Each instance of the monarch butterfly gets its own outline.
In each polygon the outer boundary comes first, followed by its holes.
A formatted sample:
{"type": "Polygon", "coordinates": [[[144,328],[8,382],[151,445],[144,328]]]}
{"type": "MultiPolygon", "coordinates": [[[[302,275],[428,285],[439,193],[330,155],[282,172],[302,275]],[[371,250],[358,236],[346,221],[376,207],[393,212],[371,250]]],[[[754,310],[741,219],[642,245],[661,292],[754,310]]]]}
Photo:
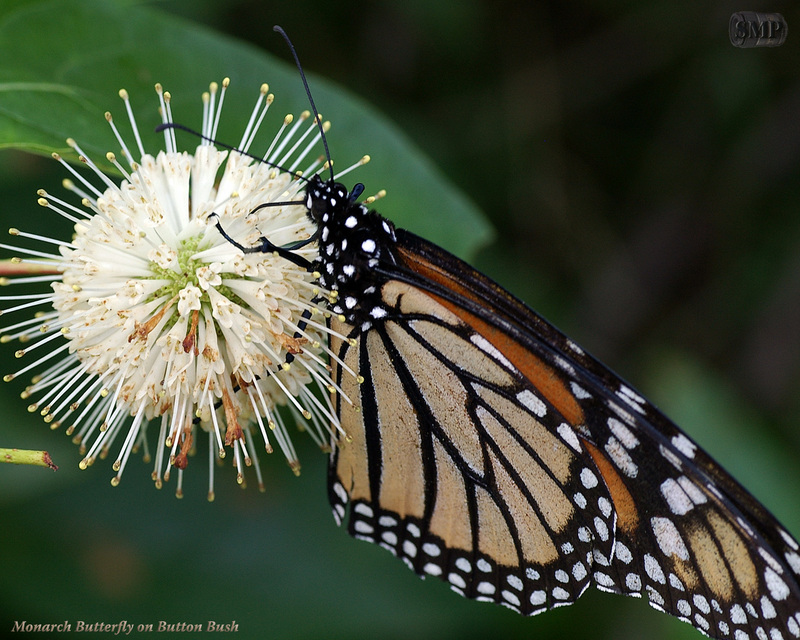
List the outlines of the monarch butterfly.
{"type": "MultiPolygon", "coordinates": [[[[394,225],[358,201],[364,185],[349,190],[335,180],[331,168],[331,179],[309,178],[304,203],[317,230],[319,254],[312,265],[321,286],[332,292],[329,318],[332,377],[341,392],[332,397],[344,436],[333,437],[327,489],[335,519],[357,538],[379,544],[401,558],[416,574],[438,576],[465,597],[494,602],[528,615],[574,602],[591,583],[601,590],[647,598],[652,606],[686,621],[711,638],[800,638],[800,545],[765,508],[662,413],[607,368],[504,289],[448,252],[394,225]]],[[[220,233],[245,252],[274,251],[301,265],[305,262],[289,248],[274,247],[265,237],[257,247],[242,247],[217,224],[220,233]]]]}

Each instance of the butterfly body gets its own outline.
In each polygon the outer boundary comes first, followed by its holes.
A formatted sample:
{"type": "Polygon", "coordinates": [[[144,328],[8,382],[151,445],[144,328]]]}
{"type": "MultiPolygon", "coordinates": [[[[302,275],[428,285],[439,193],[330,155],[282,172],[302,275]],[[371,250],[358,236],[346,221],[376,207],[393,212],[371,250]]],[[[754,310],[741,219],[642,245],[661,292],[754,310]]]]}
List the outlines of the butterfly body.
{"type": "Polygon", "coordinates": [[[306,191],[309,215],[319,226],[319,284],[337,293],[330,304],[333,379],[342,391],[333,400],[344,434],[333,442],[329,474],[329,495],[335,518],[356,537],[381,545],[405,561],[417,574],[439,576],[461,595],[502,604],[527,615],[574,602],[591,583],[604,590],[647,598],[651,605],[685,620],[707,635],[720,638],[800,637],[800,546],[763,507],[675,425],[623,381],[503,288],[444,250],[395,226],[357,201],[342,185],[313,178],[306,191]]]}

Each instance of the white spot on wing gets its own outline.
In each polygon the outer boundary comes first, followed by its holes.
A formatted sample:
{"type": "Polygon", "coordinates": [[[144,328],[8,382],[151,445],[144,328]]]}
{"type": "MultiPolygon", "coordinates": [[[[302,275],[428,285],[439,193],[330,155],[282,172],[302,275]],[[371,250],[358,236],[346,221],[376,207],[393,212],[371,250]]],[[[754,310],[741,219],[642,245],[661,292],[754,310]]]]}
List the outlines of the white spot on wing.
{"type": "Polygon", "coordinates": [[[763,574],[770,594],[775,601],[782,601],[786,599],[790,593],[789,588],[783,579],[778,576],[779,575],[768,566],[763,574]]]}
{"type": "Polygon", "coordinates": [[[685,476],[678,477],[678,482],[684,491],[694,504],[698,505],[707,502],[707,497],[699,487],[688,478],[685,476]]]}
{"type": "Polygon", "coordinates": [[[644,567],[647,574],[651,580],[660,584],[666,584],[666,579],[659,563],[651,554],[645,554],[644,559],[644,567]]]}
{"type": "Polygon", "coordinates": [[[465,557],[460,557],[456,560],[455,565],[457,568],[465,573],[471,572],[472,568],[470,562],[465,557]]]}
{"type": "Polygon", "coordinates": [[[379,525],[383,527],[392,527],[397,525],[397,519],[388,515],[384,515],[379,518],[379,525]]]}
{"type": "Polygon", "coordinates": [[[357,533],[364,534],[373,534],[374,530],[373,526],[363,521],[358,520],[353,524],[354,529],[357,533]]]}
{"type": "Polygon", "coordinates": [[[480,582],[477,586],[476,590],[480,593],[484,595],[492,595],[495,593],[496,589],[495,585],[491,583],[487,582],[480,582]]]}
{"type": "Polygon", "coordinates": [[[764,618],[771,619],[775,618],[778,615],[773,604],[770,599],[766,596],[762,596],[761,601],[761,607],[764,618]]]}
{"type": "Polygon", "coordinates": [[[573,393],[577,399],[588,399],[592,397],[590,393],[588,392],[576,382],[571,382],[570,386],[573,393]]]}
{"type": "Polygon", "coordinates": [[[635,436],[622,422],[610,416],[607,422],[610,429],[616,437],[627,449],[631,449],[635,447],[639,444],[639,440],[635,436]]]}
{"type": "Polygon", "coordinates": [[[604,448],[609,455],[616,466],[627,476],[633,478],[638,475],[638,468],[627,451],[619,441],[615,437],[610,436],[604,448]]]}
{"type": "Polygon", "coordinates": [[[632,592],[637,593],[641,591],[642,587],[641,579],[639,575],[634,573],[628,573],[625,580],[627,589],[632,592]]]}
{"type": "Polygon", "coordinates": [[[594,488],[598,483],[597,477],[591,470],[587,468],[583,468],[580,474],[581,481],[584,487],[588,489],[594,488]]]}
{"type": "Polygon", "coordinates": [[[705,632],[707,632],[710,627],[710,624],[707,619],[702,616],[697,612],[694,617],[694,621],[699,629],[705,632]]]}
{"type": "Polygon", "coordinates": [[[560,587],[553,588],[552,594],[555,599],[566,600],[570,599],[570,595],[567,591],[560,587]]]}
{"type": "Polygon", "coordinates": [[[661,492],[669,507],[671,512],[677,515],[684,515],[694,508],[693,502],[684,491],[678,482],[670,477],[661,484],[660,488],[661,492]]]}
{"type": "Polygon", "coordinates": [[[664,600],[662,596],[651,586],[647,584],[646,589],[650,604],[656,608],[663,611],[664,600]]]}
{"type": "Polygon", "coordinates": [[[787,562],[791,568],[796,574],[800,575],[800,555],[794,552],[785,552],[785,558],[787,562]]]}
{"type": "Polygon", "coordinates": [[[738,625],[742,625],[747,623],[747,616],[743,608],[740,605],[736,604],[732,606],[730,613],[730,619],[733,623],[738,625]]]}
{"type": "Polygon", "coordinates": [[[517,394],[517,399],[536,416],[543,417],[547,412],[547,408],[543,401],[529,390],[525,389],[517,394]]]}
{"type": "Polygon", "coordinates": [[[621,399],[639,413],[643,413],[642,405],[645,403],[645,399],[628,387],[624,385],[620,385],[618,393],[621,399]]]}
{"type": "Polygon", "coordinates": [[[783,569],[779,562],[772,556],[770,552],[763,547],[759,547],[758,550],[760,556],[779,574],[783,574],[783,569]]]}
{"type": "Polygon", "coordinates": [[[633,558],[632,554],[630,550],[625,544],[618,540],[615,545],[614,552],[616,557],[625,564],[629,564],[633,558]]]}
{"type": "Polygon", "coordinates": [[[519,591],[523,589],[523,583],[521,579],[515,575],[511,574],[507,576],[507,581],[510,586],[515,589],[519,591]]]}
{"type": "Polygon", "coordinates": [[[566,423],[561,423],[557,428],[557,432],[568,445],[577,452],[581,453],[581,448],[578,437],[572,428],[566,423]]]}
{"type": "Polygon", "coordinates": [[[673,446],[689,459],[693,459],[697,448],[695,444],[686,436],[683,434],[678,434],[671,439],[673,446]]]}
{"type": "Polygon", "coordinates": [[[693,602],[696,607],[704,614],[710,614],[711,608],[706,598],[699,594],[693,595],[693,602]]]}
{"type": "Polygon", "coordinates": [[[674,573],[669,573],[669,584],[675,589],[679,591],[685,591],[685,587],[681,581],[674,573]]]}
{"type": "Polygon", "coordinates": [[[631,426],[635,425],[636,421],[633,415],[621,407],[620,405],[613,401],[609,400],[608,403],[609,408],[623,421],[627,424],[631,426]]]}
{"type": "Polygon", "coordinates": [[[349,500],[349,497],[344,488],[340,483],[336,482],[333,486],[334,493],[335,493],[341,502],[346,504],[349,500]]]}
{"type": "Polygon", "coordinates": [[[466,589],[466,583],[462,576],[458,574],[454,573],[450,573],[448,576],[448,581],[455,586],[459,587],[461,589],[466,589]]]}
{"type": "Polygon", "coordinates": [[[784,530],[780,527],[777,528],[779,533],[786,543],[789,546],[796,551],[800,549],[800,545],[784,530]]]}
{"type": "Polygon", "coordinates": [[[368,505],[364,503],[358,502],[353,508],[354,512],[358,513],[367,517],[373,517],[374,513],[372,508],[368,505]]]}
{"type": "Polygon", "coordinates": [[[595,530],[602,541],[606,541],[609,537],[609,530],[607,525],[598,515],[594,519],[594,524],[595,530]]]}
{"type": "Polygon", "coordinates": [[[381,535],[382,540],[383,540],[388,544],[394,547],[397,545],[398,540],[397,536],[394,532],[388,531],[384,531],[381,535]]]}
{"type": "Polygon", "coordinates": [[[609,589],[615,586],[614,580],[608,575],[602,572],[594,572],[594,579],[599,586],[609,589]]]}
{"type": "Polygon", "coordinates": [[[556,356],[554,360],[556,365],[564,371],[571,376],[575,376],[576,374],[574,367],[567,360],[560,356],[556,356]]]}
{"type": "Polygon", "coordinates": [[[664,458],[674,467],[681,472],[683,469],[683,465],[681,460],[670,450],[663,445],[659,445],[659,451],[664,458]]]}
{"type": "Polygon", "coordinates": [[[568,348],[578,355],[583,355],[584,353],[583,349],[578,345],[571,340],[567,339],[566,343],[568,348]]]}
{"type": "Polygon", "coordinates": [[[487,340],[479,334],[472,334],[470,337],[470,341],[483,351],[487,353],[495,359],[499,361],[503,366],[512,371],[516,371],[516,369],[508,359],[487,340]]]}

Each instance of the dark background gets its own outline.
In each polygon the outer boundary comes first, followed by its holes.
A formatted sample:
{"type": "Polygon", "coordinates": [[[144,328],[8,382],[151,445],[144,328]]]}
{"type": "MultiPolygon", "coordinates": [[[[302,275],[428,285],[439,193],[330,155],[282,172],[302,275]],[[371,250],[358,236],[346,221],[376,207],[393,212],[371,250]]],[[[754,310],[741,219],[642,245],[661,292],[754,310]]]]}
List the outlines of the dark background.
{"type": "MultiPolygon", "coordinates": [[[[795,534],[800,533],[798,457],[800,450],[800,14],[795,3],[685,2],[599,2],[424,1],[322,2],[177,0],[156,6],[250,42],[288,60],[288,52],[270,27],[278,22],[290,33],[306,68],[341,84],[383,110],[481,207],[497,229],[497,240],[472,261],[538,310],[654,400],[764,501],[795,534]],[[781,49],[733,48],[726,34],[731,13],[742,9],[782,11],[789,25],[789,38],[781,49]]],[[[23,446],[49,448],[62,468],[55,476],[39,469],[4,470],[3,480],[24,486],[13,499],[1,498],[0,626],[19,618],[31,621],[239,622],[239,637],[408,637],[667,638],[700,638],[698,633],[634,600],[589,592],[575,605],[528,620],[497,607],[463,601],[434,580],[420,581],[382,549],[351,540],[332,523],[324,494],[325,460],[297,438],[305,470],[297,480],[280,464],[264,464],[268,493],[237,490],[228,469],[218,475],[216,503],[206,504],[199,477],[179,502],[169,488],[157,493],[134,459],[121,486],[112,490],[105,462],[79,475],[77,450],[27,414],[21,401],[6,419],[31,424],[23,446]]],[[[35,212],[34,191],[62,179],[49,161],[2,153],[0,169],[7,221],[35,212]]]]}

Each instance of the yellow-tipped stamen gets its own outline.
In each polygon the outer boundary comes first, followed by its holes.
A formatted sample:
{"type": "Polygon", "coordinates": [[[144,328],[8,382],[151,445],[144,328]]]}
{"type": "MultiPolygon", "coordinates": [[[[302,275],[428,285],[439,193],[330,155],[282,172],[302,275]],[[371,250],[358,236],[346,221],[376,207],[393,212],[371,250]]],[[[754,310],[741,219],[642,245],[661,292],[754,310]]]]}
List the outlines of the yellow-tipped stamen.
{"type": "MultiPolygon", "coordinates": [[[[314,175],[329,164],[319,155],[320,129],[309,112],[286,116],[263,156],[281,167],[258,162],[244,153],[217,149],[207,138],[200,141],[193,155],[178,150],[174,128],[164,128],[164,151],[155,156],[146,154],[127,91],[119,91],[135,143],[129,146],[110,113],[104,115],[120,148],[103,159],[123,176],[123,186],[105,174],[74,138],[66,142],[89,172],[77,172],[60,154],[52,154],[71,176],[62,182],[72,202],[38,191],[38,205],[73,223],[76,232],[71,242],[15,228],[9,231],[17,245],[0,245],[19,256],[0,269],[0,284],[40,284],[48,287],[47,293],[0,297],[3,315],[51,305],[54,309],[32,320],[15,321],[0,329],[2,343],[14,339],[27,343],[16,355],[33,361],[3,378],[10,381],[35,369],[42,370],[23,394],[32,410],[54,429],[61,425],[82,451],[81,469],[107,457],[113,458],[111,484],[119,485],[131,454],[143,447],[147,458],[147,422],[161,418],[151,476],[158,489],[178,470],[176,495],[183,495],[183,472],[189,466],[200,430],[209,434],[209,500],[214,500],[213,468],[231,446],[238,482],[244,487],[252,465],[261,491],[265,490],[255,440],[260,432],[266,453],[279,448],[295,474],[301,470],[289,431],[278,406],[283,405],[320,448],[327,448],[332,433],[343,434],[328,394],[335,393],[352,402],[330,377],[328,338],[326,299],[337,300],[337,293],[320,290],[318,276],[273,253],[243,253],[218,232],[216,222],[242,246],[255,245],[263,235],[280,247],[307,239],[316,231],[306,212],[301,175],[314,175]],[[19,277],[10,270],[17,265],[32,272],[19,277]],[[270,208],[269,202],[290,203],[270,208]]],[[[202,136],[215,139],[230,81],[226,78],[203,95],[202,136]]],[[[263,84],[242,135],[240,149],[245,152],[255,144],[258,131],[275,98],[263,84]]],[[[155,86],[162,123],[173,123],[171,96],[160,84],[155,86]]],[[[315,242],[297,249],[297,254],[312,263],[318,254],[315,242]]],[[[357,375],[341,363],[345,375],[357,375]]]]}

